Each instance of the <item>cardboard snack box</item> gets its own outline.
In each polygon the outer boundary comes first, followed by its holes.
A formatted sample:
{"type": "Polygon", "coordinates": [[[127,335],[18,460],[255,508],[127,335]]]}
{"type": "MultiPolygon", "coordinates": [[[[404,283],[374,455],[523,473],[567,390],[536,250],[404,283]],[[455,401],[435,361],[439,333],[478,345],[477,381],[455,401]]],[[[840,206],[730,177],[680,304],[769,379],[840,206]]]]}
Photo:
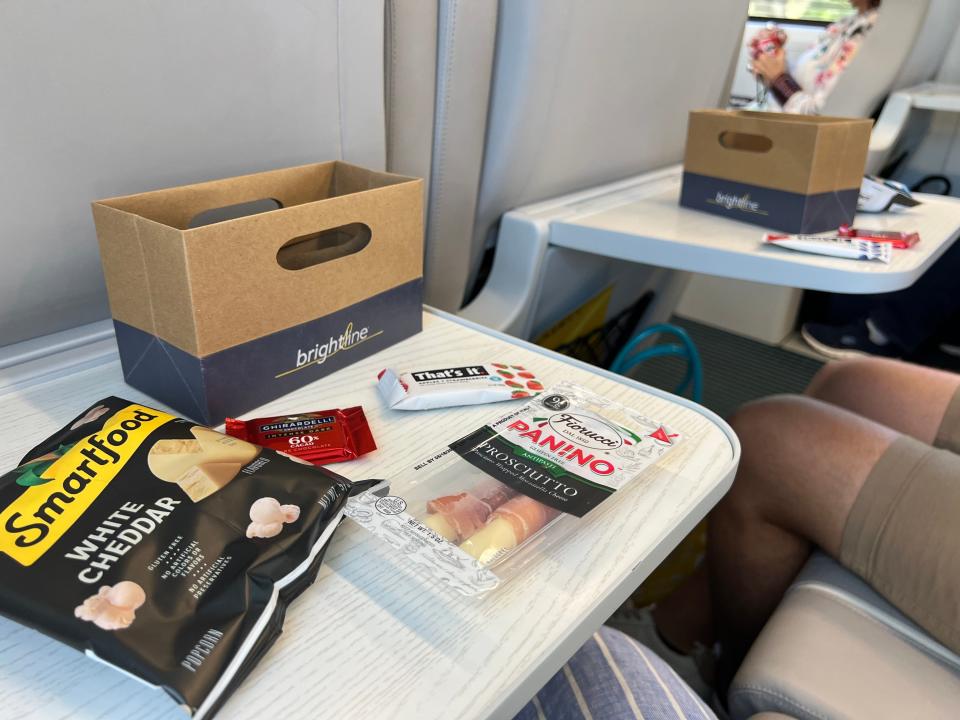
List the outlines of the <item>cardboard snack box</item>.
{"type": "Polygon", "coordinates": [[[810,116],[744,111],[701,110],[690,112],[680,205],[786,232],[809,233],[836,230],[840,224],[852,223],[865,166],[872,123],[869,119],[810,116]]]}
{"type": "Polygon", "coordinates": [[[300,387],[420,331],[422,320],[423,201],[421,180],[373,171],[336,161],[302,166],[93,202],[93,212],[124,375],[128,383],[194,419],[214,425],[300,387]]]}

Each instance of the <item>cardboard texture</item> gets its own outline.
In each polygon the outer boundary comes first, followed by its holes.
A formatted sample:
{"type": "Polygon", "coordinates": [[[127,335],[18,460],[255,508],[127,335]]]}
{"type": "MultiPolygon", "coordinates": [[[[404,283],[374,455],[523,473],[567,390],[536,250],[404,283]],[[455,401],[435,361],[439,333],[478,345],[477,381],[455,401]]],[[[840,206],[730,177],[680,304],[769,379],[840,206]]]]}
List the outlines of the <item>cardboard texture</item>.
{"type": "Polygon", "coordinates": [[[690,112],[680,205],[775,229],[795,233],[808,233],[835,230],[840,224],[853,222],[873,120],[746,111],[701,110],[690,112]]]}
{"type": "Polygon", "coordinates": [[[293,390],[418,332],[421,328],[423,233],[421,180],[369,170],[337,161],[302,166],[93,202],[93,212],[125,379],[183,414],[213,425],[293,390]],[[245,204],[276,208],[192,228],[190,223],[218,208],[243,210],[245,204]]]}

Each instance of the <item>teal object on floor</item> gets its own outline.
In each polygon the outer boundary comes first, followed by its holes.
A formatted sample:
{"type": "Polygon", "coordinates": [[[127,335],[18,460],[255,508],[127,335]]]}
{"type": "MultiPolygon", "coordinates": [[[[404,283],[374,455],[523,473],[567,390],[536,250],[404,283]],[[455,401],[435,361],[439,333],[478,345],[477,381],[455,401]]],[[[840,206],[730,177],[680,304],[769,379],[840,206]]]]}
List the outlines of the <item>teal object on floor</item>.
{"type": "Polygon", "coordinates": [[[684,358],[688,364],[685,376],[675,390],[676,395],[684,395],[690,388],[690,395],[695,402],[701,402],[702,396],[703,376],[702,363],[695,344],[684,329],[674,325],[660,323],[649,327],[636,334],[619,353],[610,367],[611,371],[620,374],[625,374],[642,362],[657,357],[674,356],[684,358]],[[671,335],[680,340],[680,345],[675,343],[658,345],[636,352],[638,347],[652,337],[661,334],[671,335]]]}

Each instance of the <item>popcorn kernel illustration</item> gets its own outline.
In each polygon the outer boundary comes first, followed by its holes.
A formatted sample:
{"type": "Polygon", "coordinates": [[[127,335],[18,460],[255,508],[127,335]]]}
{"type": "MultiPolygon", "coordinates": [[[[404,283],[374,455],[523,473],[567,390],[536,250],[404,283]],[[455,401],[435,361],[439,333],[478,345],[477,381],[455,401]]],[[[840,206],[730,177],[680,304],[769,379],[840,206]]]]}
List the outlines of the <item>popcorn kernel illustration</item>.
{"type": "Polygon", "coordinates": [[[281,533],[284,524],[296,521],[301,513],[298,505],[281,505],[275,498],[265,497],[255,501],[251,506],[249,514],[252,522],[248,526],[246,533],[247,538],[271,538],[281,533]]]}
{"type": "Polygon", "coordinates": [[[112,587],[108,585],[102,586],[96,595],[90,596],[79,606],[75,608],[75,616],[82,620],[92,622],[103,630],[118,630],[128,628],[135,619],[135,611],[144,604],[146,597],[145,590],[138,584],[131,581],[121,581],[112,587]]]}

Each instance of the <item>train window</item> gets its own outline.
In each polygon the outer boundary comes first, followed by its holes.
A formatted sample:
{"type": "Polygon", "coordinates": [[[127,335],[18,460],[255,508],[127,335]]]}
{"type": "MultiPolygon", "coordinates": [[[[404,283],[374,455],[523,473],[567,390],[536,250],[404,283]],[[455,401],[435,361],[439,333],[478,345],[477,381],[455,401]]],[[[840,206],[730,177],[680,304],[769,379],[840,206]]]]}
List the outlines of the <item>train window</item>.
{"type": "Polygon", "coordinates": [[[751,0],[749,4],[749,15],[751,19],[788,21],[793,22],[804,22],[814,24],[827,24],[835,22],[851,14],[852,10],[849,0],[751,0]]]}

